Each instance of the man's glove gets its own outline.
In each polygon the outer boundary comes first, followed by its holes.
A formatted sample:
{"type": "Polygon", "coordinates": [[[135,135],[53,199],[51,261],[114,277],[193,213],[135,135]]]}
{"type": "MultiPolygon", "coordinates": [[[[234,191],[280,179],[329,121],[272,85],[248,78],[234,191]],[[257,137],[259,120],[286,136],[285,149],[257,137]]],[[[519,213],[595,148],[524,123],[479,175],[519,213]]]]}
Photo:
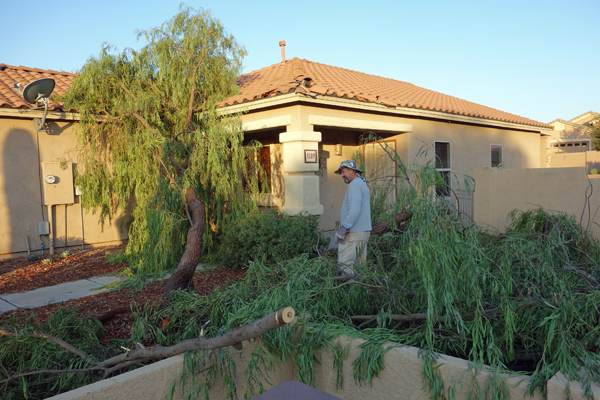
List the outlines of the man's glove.
{"type": "Polygon", "coordinates": [[[340,226],[340,227],[336,232],[335,237],[336,235],[336,242],[339,243],[344,243],[345,237],[348,231],[344,226],[340,226]]]}

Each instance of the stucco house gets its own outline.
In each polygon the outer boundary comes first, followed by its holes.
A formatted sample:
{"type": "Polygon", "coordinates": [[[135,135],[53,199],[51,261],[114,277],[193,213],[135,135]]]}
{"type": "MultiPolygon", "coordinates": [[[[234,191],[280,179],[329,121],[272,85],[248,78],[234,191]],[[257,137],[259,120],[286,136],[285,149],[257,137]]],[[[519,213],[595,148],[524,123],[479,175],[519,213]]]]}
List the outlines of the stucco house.
{"type": "Polygon", "coordinates": [[[557,119],[549,123],[553,129],[551,136],[549,138],[549,166],[554,167],[586,167],[589,172],[593,168],[600,169],[600,153],[594,151],[591,133],[593,124],[600,123],[600,112],[589,111],[581,115],[570,120],[557,119]]]}
{"type": "Polygon", "coordinates": [[[330,231],[337,221],[346,184],[334,173],[342,160],[351,158],[356,149],[363,151],[367,172],[375,169],[380,158],[376,147],[369,150],[361,147],[359,139],[367,131],[375,132],[397,151],[406,163],[418,162],[424,147],[429,148],[428,157],[438,156],[437,166],[460,197],[467,213],[472,212],[472,199],[453,177],[472,174],[474,169],[483,167],[517,169],[545,167],[548,148],[547,138],[552,134],[552,126],[400,81],[295,58],[287,61],[282,55],[282,62],[243,75],[239,79],[240,94],[224,101],[225,112],[244,112],[242,119],[247,139],[257,139],[267,147],[261,158],[270,160],[264,167],[270,170],[271,194],[263,197],[263,205],[278,207],[292,215],[303,211],[320,215],[320,227],[330,231]],[[307,157],[317,151],[317,163],[307,157]]]}
{"type": "Polygon", "coordinates": [[[73,166],[77,161],[76,145],[77,141],[75,128],[78,118],[76,114],[64,112],[59,103],[49,100],[45,132],[36,131],[33,120],[43,118],[44,108],[26,102],[20,92],[13,86],[19,82],[22,89],[29,83],[42,78],[52,78],[55,82],[53,94],[64,94],[75,75],[71,73],[0,64],[0,258],[22,255],[27,255],[29,251],[39,252],[42,246],[47,254],[52,245],[57,252],[86,245],[98,246],[119,244],[127,238],[126,228],[120,226],[123,216],[102,227],[95,213],[82,212],[80,205],[81,197],[73,186],[73,166]],[[50,175],[59,177],[52,183],[45,182],[44,177],[50,175]]]}
{"type": "MultiPolygon", "coordinates": [[[[471,175],[474,169],[483,167],[517,169],[546,167],[552,126],[403,82],[296,58],[287,61],[282,51],[282,62],[242,75],[237,82],[241,93],[222,101],[223,113],[241,113],[246,140],[259,140],[264,146],[257,156],[267,173],[263,179],[269,188],[260,200],[262,206],[279,208],[292,215],[304,212],[320,215],[320,228],[332,230],[337,220],[346,186],[334,172],[342,161],[351,158],[356,150],[363,152],[367,173],[388,174],[390,166],[384,162],[377,147],[365,148],[359,141],[366,131],[375,132],[408,163],[419,162],[425,152],[432,159],[437,156],[437,167],[461,199],[467,213],[472,212],[472,199],[454,179],[455,175],[471,175]]],[[[14,83],[26,84],[39,78],[52,78],[57,83],[53,93],[65,93],[75,75],[69,73],[0,64],[0,257],[23,254],[29,250],[39,251],[42,242],[47,249],[53,237],[53,247],[111,244],[126,240],[128,234],[119,228],[121,218],[101,230],[96,215],[81,213],[80,194],[62,180],[63,188],[43,182],[48,171],[70,175],[78,157],[75,152],[77,115],[63,111],[60,105],[51,101],[46,119],[48,132],[36,132],[32,119],[42,117],[44,111],[24,101],[14,83]],[[50,235],[40,235],[40,221],[50,221],[50,235]],[[57,190],[68,198],[56,197],[57,190]]]]}

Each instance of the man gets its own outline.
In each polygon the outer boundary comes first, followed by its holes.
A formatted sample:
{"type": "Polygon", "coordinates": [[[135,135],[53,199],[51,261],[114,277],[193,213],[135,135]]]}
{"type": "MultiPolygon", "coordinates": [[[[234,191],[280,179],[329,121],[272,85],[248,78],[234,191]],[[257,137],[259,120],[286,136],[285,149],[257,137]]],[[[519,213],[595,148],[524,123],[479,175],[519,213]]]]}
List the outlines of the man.
{"type": "Polygon", "coordinates": [[[340,227],[335,236],[338,244],[338,261],[342,270],[346,275],[353,276],[355,273],[354,265],[357,260],[363,263],[366,261],[367,249],[367,243],[372,228],[370,210],[370,192],[364,180],[361,175],[362,171],[358,169],[355,160],[346,160],[341,163],[339,168],[335,173],[342,176],[345,183],[349,185],[344,198],[340,214],[340,227]]]}

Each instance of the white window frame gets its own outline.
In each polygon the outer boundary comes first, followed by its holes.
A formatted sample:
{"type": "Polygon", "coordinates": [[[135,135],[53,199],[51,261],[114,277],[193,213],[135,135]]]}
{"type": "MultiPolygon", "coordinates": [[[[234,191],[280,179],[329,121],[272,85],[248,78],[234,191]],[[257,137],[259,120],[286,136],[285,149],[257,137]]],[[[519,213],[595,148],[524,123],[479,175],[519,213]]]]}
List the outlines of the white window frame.
{"type": "Polygon", "coordinates": [[[491,144],[490,147],[490,164],[491,168],[498,169],[502,169],[504,165],[503,158],[503,145],[501,144],[491,144]],[[494,146],[498,146],[500,150],[499,153],[499,166],[494,166],[493,163],[493,150],[494,146]]]}
{"type": "MultiPolygon", "coordinates": [[[[448,168],[434,168],[441,173],[442,177],[447,176],[448,193],[443,196],[447,198],[451,197],[452,181],[451,174],[452,164],[451,160],[452,150],[451,151],[452,146],[450,141],[434,141],[434,167],[437,163],[437,159],[436,146],[439,143],[443,143],[448,145],[447,151],[448,153],[447,158],[448,164],[448,168]],[[442,174],[446,172],[448,174],[442,174]]],[[[436,188],[436,192],[440,197],[442,194],[436,188]]]]}

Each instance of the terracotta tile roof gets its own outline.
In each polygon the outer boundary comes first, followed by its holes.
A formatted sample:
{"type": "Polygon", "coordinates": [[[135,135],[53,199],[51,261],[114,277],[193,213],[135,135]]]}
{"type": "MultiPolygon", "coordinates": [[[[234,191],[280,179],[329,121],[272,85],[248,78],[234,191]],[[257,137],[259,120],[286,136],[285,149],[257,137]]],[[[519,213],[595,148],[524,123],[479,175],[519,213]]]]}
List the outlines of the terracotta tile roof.
{"type": "MultiPolygon", "coordinates": [[[[442,112],[473,117],[541,127],[552,129],[549,125],[437,92],[422,88],[409,83],[367,74],[346,69],[295,58],[241,76],[237,81],[241,94],[226,99],[223,104],[232,105],[288,93],[299,93],[312,97],[319,95],[353,99],[364,102],[378,103],[390,107],[404,107],[442,112]]],[[[67,90],[76,74],[65,72],[0,64],[0,107],[35,109],[35,105],[25,102],[20,93],[12,86],[17,81],[24,87],[30,82],[43,78],[53,78],[56,84],[53,94],[64,94],[67,90]]],[[[49,110],[62,111],[62,104],[50,100],[49,110]]]]}
{"type": "MultiPolygon", "coordinates": [[[[39,108],[34,105],[26,102],[19,91],[13,87],[15,82],[22,84],[21,90],[29,83],[36,80],[44,78],[52,78],[55,82],[55,87],[52,94],[64,94],[67,90],[76,75],[71,73],[18,66],[18,67],[4,64],[0,64],[0,107],[21,108],[27,108],[32,109],[39,108]]],[[[62,111],[62,104],[50,100],[48,110],[62,111]]]]}
{"type": "Polygon", "coordinates": [[[391,107],[405,107],[446,113],[534,126],[552,129],[550,125],[515,115],[420,87],[413,84],[313,62],[302,59],[295,58],[276,64],[242,75],[237,82],[241,94],[225,99],[223,105],[233,105],[288,93],[300,93],[313,97],[320,95],[354,99],[359,101],[377,103],[391,107]],[[301,85],[302,80],[308,80],[309,84],[301,85]]]}

